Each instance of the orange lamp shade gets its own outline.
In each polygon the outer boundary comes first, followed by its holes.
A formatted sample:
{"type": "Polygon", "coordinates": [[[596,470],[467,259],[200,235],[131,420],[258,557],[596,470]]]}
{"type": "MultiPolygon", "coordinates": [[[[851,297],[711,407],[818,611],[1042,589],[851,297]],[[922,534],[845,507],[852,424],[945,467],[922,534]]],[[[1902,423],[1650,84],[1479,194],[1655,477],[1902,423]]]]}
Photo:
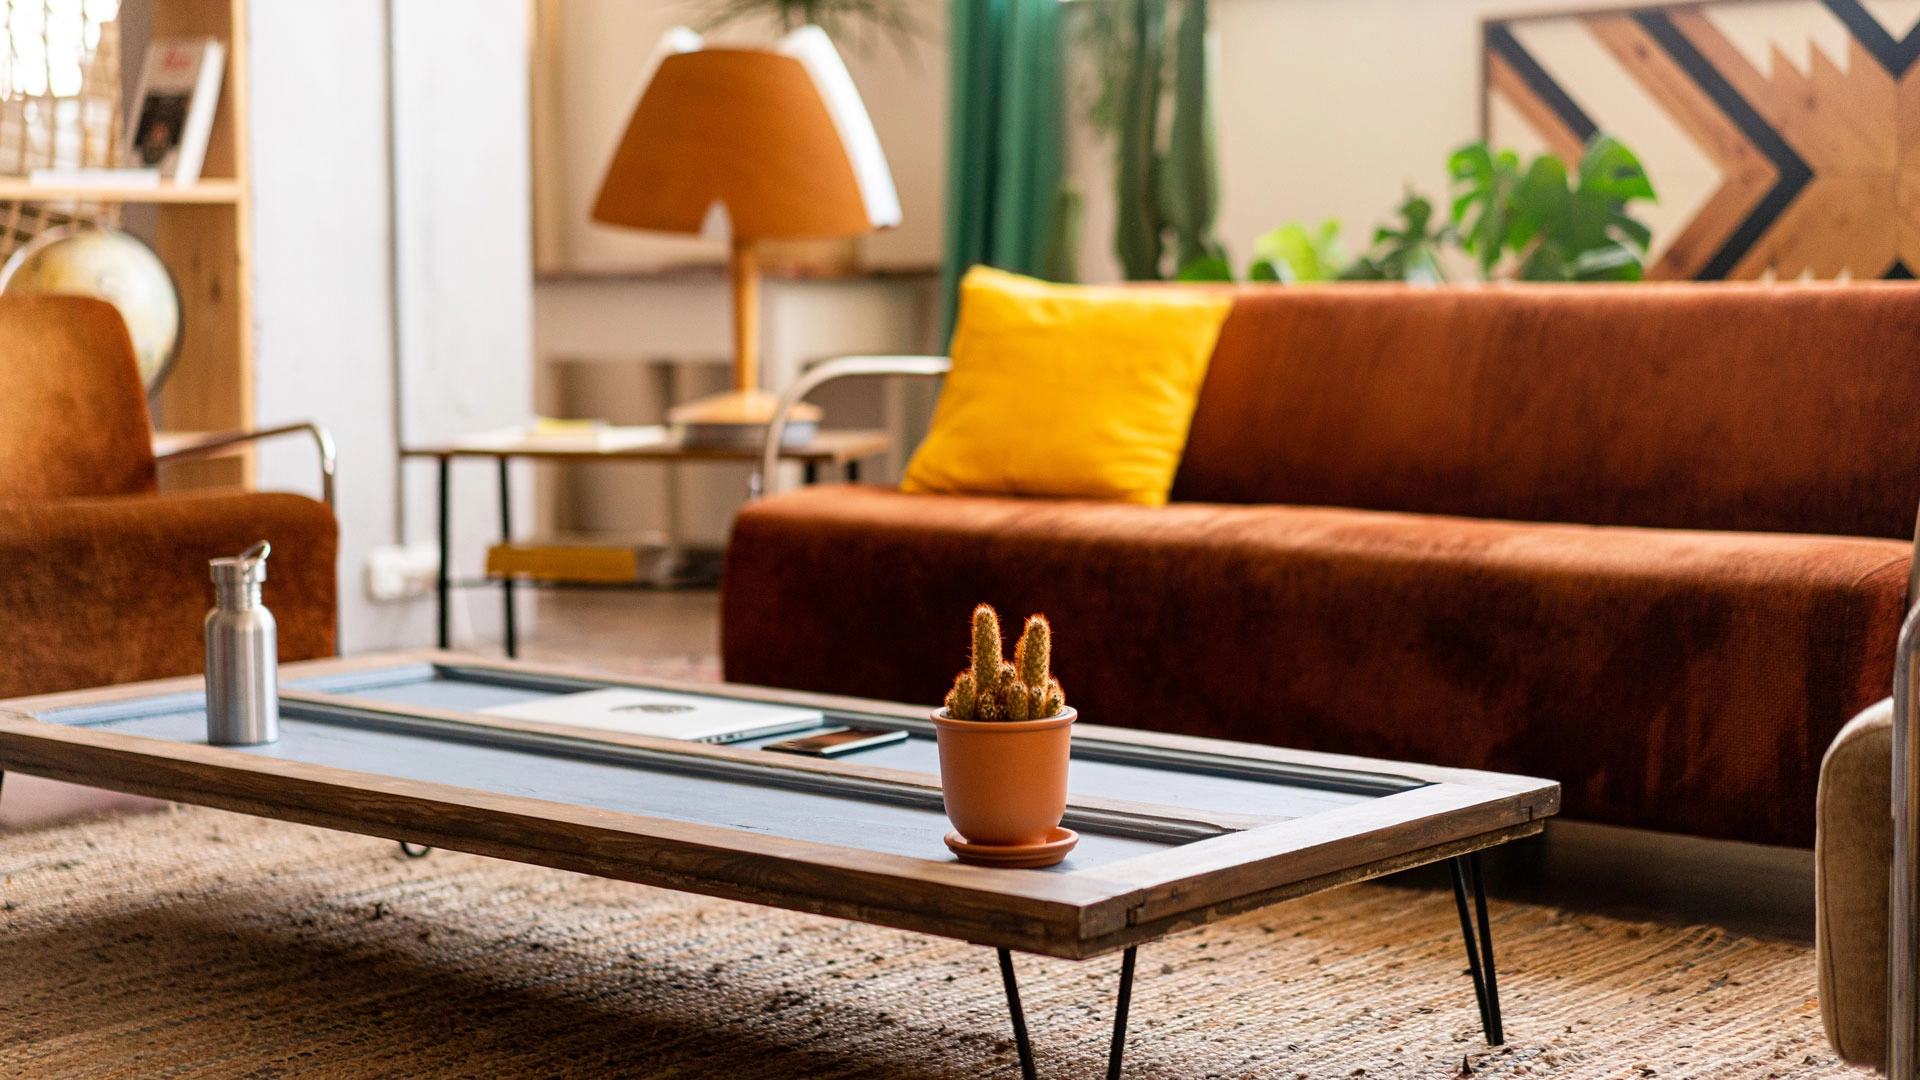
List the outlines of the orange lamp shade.
{"type": "Polygon", "coordinates": [[[735,240],[822,238],[863,234],[899,221],[898,200],[869,118],[837,53],[822,31],[810,27],[791,35],[777,50],[701,48],[697,37],[685,31],[670,35],[609,165],[591,216],[598,222],[650,230],[698,234],[715,202],[725,205],[735,240]]]}

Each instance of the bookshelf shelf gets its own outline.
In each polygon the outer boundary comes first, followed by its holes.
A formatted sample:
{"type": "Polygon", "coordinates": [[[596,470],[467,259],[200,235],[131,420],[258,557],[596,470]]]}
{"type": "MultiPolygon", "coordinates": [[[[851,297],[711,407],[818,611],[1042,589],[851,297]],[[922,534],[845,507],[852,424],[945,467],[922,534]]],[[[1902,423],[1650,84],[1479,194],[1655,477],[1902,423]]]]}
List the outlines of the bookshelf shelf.
{"type": "Polygon", "coordinates": [[[194,184],[180,187],[165,183],[158,187],[60,186],[34,184],[24,178],[0,176],[0,201],[61,202],[65,201],[152,204],[237,204],[242,198],[239,182],[231,179],[204,179],[194,184]]]}

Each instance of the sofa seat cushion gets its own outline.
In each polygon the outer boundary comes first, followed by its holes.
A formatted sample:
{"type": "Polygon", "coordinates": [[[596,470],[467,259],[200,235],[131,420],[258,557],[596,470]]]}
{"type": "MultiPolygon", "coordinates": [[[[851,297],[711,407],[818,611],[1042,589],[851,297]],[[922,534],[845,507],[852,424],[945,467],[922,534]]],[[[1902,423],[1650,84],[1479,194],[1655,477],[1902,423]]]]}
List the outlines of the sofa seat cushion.
{"type": "Polygon", "coordinates": [[[1072,703],[1092,722],[1553,777],[1564,784],[1567,813],[1589,820],[1778,844],[1811,845],[1820,753],[1852,714],[1887,692],[1910,546],[1889,540],[1518,523],[1334,508],[1176,504],[1162,508],[1051,500],[912,495],[858,486],[824,486],[764,499],[741,513],[730,545],[722,606],[725,676],[743,682],[934,704],[967,657],[967,611],[982,600],[1017,615],[1044,611],[1055,625],[1055,668],[1072,703]]]}
{"type": "Polygon", "coordinates": [[[279,657],[282,662],[327,657],[335,652],[337,527],[332,513],[322,503],[293,494],[211,490],[178,494],[0,502],[0,694],[3,698],[197,673],[204,670],[203,618],[215,601],[207,560],[233,555],[264,538],[274,546],[262,599],[277,621],[279,657]]]}

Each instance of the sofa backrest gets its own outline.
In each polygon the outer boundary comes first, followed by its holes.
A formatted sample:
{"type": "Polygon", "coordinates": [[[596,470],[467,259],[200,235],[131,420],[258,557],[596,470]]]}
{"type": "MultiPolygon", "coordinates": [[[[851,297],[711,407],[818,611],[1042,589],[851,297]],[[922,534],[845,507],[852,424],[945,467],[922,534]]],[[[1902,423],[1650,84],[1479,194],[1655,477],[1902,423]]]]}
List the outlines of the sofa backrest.
{"type": "Polygon", "coordinates": [[[1920,283],[1842,285],[1565,285],[1424,289],[1369,285],[1241,288],[1218,342],[1173,492],[1174,500],[1322,505],[1520,520],[1911,538],[1920,497],[1920,283]]]}

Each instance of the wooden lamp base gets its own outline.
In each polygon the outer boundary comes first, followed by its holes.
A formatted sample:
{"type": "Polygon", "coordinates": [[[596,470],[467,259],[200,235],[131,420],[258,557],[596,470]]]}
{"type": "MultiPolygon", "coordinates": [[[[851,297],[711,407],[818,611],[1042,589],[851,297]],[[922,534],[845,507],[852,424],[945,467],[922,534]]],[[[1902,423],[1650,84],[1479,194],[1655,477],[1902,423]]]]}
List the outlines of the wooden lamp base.
{"type": "MultiPolygon", "coordinates": [[[[675,407],[668,412],[669,423],[676,429],[684,446],[759,446],[763,441],[767,424],[772,420],[778,404],[778,396],[761,389],[730,390],[675,407]]],[[[786,446],[809,443],[817,432],[822,410],[817,406],[800,402],[791,412],[781,440],[786,446]]]]}

